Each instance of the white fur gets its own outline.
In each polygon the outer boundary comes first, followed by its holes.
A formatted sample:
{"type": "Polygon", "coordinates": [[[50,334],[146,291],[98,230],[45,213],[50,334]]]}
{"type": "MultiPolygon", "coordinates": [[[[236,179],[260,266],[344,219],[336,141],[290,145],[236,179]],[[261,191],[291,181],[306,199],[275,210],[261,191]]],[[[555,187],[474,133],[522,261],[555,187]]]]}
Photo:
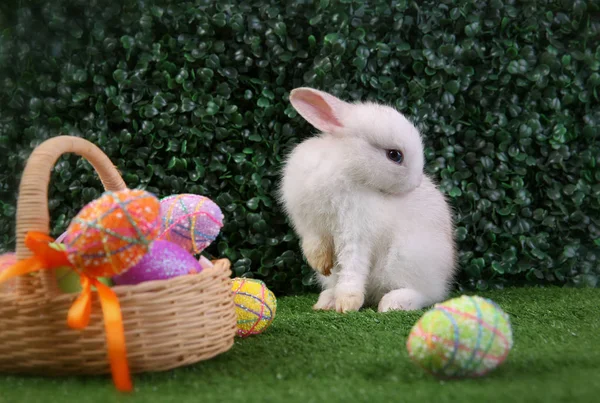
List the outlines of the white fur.
{"type": "Polygon", "coordinates": [[[310,265],[318,272],[317,278],[324,289],[314,309],[334,309],[340,312],[358,310],[365,304],[378,305],[379,311],[419,309],[445,299],[455,272],[456,258],[451,211],[443,195],[423,170],[424,158],[421,137],[416,129],[402,114],[387,106],[369,103],[349,104],[323,92],[307,88],[293,90],[290,99],[297,111],[322,133],[296,146],[286,160],[280,191],[281,201],[301,242],[302,249],[310,265]],[[389,148],[403,151],[405,161],[400,165],[388,160],[386,153],[389,148]],[[333,262],[333,268],[328,276],[328,260],[333,262]]]}

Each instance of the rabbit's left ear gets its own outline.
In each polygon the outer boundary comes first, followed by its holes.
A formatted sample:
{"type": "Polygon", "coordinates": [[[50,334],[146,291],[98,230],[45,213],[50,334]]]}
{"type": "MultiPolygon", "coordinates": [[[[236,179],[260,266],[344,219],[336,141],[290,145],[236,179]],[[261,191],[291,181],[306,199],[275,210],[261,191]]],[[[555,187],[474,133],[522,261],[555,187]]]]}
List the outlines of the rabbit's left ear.
{"type": "Polygon", "coordinates": [[[314,127],[323,132],[332,134],[344,128],[342,119],[343,113],[350,105],[330,94],[310,88],[296,88],[290,92],[290,101],[292,105],[301,116],[314,127]]]}

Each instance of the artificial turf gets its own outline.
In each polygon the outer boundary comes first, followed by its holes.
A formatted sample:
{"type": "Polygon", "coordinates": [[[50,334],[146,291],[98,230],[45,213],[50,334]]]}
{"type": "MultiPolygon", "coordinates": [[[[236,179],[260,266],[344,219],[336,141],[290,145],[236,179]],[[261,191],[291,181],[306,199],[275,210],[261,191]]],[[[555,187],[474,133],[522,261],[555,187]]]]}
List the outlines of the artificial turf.
{"type": "Polygon", "coordinates": [[[414,402],[574,402],[600,402],[600,289],[534,289],[528,288],[486,292],[479,295],[494,299],[510,315],[513,326],[515,344],[506,362],[489,376],[475,380],[439,381],[419,369],[408,359],[405,343],[410,328],[424,311],[380,314],[370,309],[343,315],[331,312],[314,312],[311,308],[317,295],[280,298],[275,322],[264,334],[244,339],[238,339],[231,350],[209,361],[163,373],[135,375],[135,392],[127,397],[115,391],[109,377],[75,378],[56,378],[0,376],[0,402],[178,402],[414,402]]]}

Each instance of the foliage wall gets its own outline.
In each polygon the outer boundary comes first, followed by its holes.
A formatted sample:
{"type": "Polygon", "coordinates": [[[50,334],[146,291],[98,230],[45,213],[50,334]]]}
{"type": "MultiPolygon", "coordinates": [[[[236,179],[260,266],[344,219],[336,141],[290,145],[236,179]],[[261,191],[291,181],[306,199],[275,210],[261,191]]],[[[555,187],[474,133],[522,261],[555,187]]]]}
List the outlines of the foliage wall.
{"type": "MultiPolygon", "coordinates": [[[[118,166],[130,187],[142,187],[161,196],[184,192],[204,194],[214,199],[226,213],[227,226],[210,253],[232,259],[235,273],[264,278],[276,293],[308,290],[310,273],[299,252],[298,243],[274,197],[282,159],[288,149],[313,131],[290,107],[287,94],[296,86],[313,86],[349,100],[376,100],[392,104],[413,119],[425,136],[427,167],[447,193],[456,212],[461,267],[460,286],[482,288],[528,283],[585,286],[597,286],[600,273],[600,103],[600,9],[596,0],[488,1],[329,0],[311,1],[179,1],[34,0],[2,3],[0,52],[0,244],[5,250],[14,248],[14,216],[19,177],[31,148],[45,139],[61,134],[79,135],[99,145],[118,166]]],[[[49,206],[57,236],[82,206],[101,194],[101,187],[89,164],[74,157],[63,157],[53,172],[49,206]]]]}

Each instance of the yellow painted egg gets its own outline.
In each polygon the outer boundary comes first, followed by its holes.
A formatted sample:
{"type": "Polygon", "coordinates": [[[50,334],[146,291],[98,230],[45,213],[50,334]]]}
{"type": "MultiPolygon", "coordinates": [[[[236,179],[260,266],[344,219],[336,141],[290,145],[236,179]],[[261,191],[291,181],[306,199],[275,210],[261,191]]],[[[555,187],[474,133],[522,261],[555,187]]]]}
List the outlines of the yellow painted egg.
{"type": "Polygon", "coordinates": [[[269,327],[274,319],[277,306],[277,302],[274,294],[266,287],[265,283],[257,279],[245,278],[236,278],[232,280],[232,290],[234,294],[234,300],[237,318],[237,334],[241,337],[245,337],[261,333],[269,327]]]}

